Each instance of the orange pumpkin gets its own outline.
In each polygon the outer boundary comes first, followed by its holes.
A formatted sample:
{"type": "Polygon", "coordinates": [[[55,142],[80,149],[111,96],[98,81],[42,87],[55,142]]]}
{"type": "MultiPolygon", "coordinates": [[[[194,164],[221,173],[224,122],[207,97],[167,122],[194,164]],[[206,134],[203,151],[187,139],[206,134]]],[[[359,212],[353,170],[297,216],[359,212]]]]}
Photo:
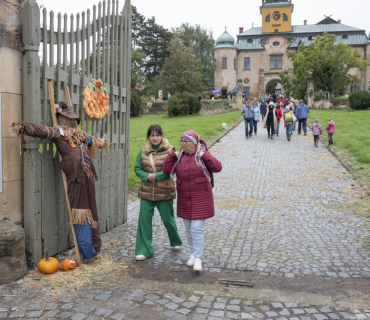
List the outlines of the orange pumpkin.
{"type": "Polygon", "coordinates": [[[62,263],[62,269],[65,271],[70,271],[76,269],[77,264],[75,260],[73,259],[66,258],[68,259],[64,259],[62,263]]]}
{"type": "Polygon", "coordinates": [[[40,272],[47,274],[51,274],[55,272],[59,269],[59,262],[57,259],[48,256],[48,250],[46,250],[46,258],[41,259],[38,263],[37,267],[40,272]]]}

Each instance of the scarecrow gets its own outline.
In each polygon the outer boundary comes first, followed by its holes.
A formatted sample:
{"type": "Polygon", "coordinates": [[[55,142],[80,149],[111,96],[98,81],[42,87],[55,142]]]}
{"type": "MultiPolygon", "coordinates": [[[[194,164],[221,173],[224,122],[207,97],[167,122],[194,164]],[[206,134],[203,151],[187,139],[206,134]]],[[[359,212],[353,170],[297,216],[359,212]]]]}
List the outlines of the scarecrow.
{"type": "Polygon", "coordinates": [[[75,114],[71,105],[64,103],[59,103],[59,107],[56,111],[59,125],[55,128],[34,124],[23,121],[17,124],[13,123],[12,129],[18,136],[22,134],[37,138],[48,139],[54,143],[62,157],[61,168],[65,173],[67,181],[68,197],[71,209],[71,219],[76,235],[78,246],[82,259],[91,259],[101,252],[101,241],[98,215],[95,197],[95,185],[94,178],[98,180],[92,159],[95,157],[96,150],[107,147],[109,141],[88,135],[77,127],[80,122],[80,118],[75,114]]]}

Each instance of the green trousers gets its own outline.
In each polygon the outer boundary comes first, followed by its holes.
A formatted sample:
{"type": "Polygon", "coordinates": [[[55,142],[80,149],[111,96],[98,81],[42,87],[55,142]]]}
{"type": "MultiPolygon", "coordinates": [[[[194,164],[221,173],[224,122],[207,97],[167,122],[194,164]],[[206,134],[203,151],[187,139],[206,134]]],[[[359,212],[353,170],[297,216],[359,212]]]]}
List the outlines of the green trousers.
{"type": "Polygon", "coordinates": [[[173,200],[157,201],[150,201],[141,199],[140,210],[137,231],[136,240],[135,255],[143,255],[147,257],[152,257],[154,254],[154,250],[152,246],[153,235],[152,234],[152,221],[154,214],[154,208],[157,207],[159,211],[162,220],[167,230],[170,242],[171,247],[182,246],[182,241],[178,233],[175,219],[174,215],[173,204],[173,200]]]}

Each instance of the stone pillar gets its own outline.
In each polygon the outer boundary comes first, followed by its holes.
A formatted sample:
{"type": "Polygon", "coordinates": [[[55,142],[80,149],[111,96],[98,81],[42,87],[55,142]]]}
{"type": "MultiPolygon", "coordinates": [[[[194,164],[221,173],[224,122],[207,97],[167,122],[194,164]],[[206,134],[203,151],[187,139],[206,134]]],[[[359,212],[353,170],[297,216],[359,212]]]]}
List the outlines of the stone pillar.
{"type": "Polygon", "coordinates": [[[236,108],[241,109],[242,109],[243,105],[243,100],[242,96],[243,88],[242,83],[242,79],[238,79],[237,83],[237,87],[236,102],[236,108]]]}
{"type": "Polygon", "coordinates": [[[265,86],[265,82],[264,69],[260,69],[259,77],[258,92],[258,97],[261,97],[263,93],[264,94],[266,89],[265,86]]]}
{"type": "Polygon", "coordinates": [[[314,90],[314,84],[312,75],[310,75],[308,79],[307,96],[308,97],[307,102],[309,108],[313,107],[314,103],[314,99],[315,95],[314,90]]]}
{"type": "Polygon", "coordinates": [[[0,221],[0,271],[1,269],[0,278],[0,285],[12,282],[24,276],[27,272],[27,265],[25,253],[25,234],[23,229],[7,219],[3,219],[5,220],[0,221]]]}
{"type": "Polygon", "coordinates": [[[22,42],[22,8],[25,4],[25,0],[12,0],[8,1],[0,1],[0,94],[1,138],[0,159],[0,220],[7,218],[14,222],[20,223],[24,220],[23,213],[23,156],[20,156],[18,138],[12,135],[10,126],[12,122],[18,122],[22,120],[23,105],[22,100],[23,87],[22,84],[22,54],[20,50],[20,45],[22,42]]]}

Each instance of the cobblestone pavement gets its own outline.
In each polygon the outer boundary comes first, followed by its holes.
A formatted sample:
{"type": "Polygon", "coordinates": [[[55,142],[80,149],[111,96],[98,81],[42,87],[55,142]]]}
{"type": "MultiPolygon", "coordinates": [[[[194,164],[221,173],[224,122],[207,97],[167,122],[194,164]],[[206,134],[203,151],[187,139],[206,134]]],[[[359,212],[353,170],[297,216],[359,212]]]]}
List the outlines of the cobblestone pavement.
{"type": "MultiPolygon", "coordinates": [[[[204,270],[217,272],[224,270],[232,272],[236,271],[251,270],[259,273],[287,277],[298,277],[302,275],[312,274],[321,277],[341,278],[356,277],[370,277],[370,229],[365,220],[349,215],[359,197],[358,188],[352,178],[347,172],[325,147],[314,148],[312,133],[307,136],[298,136],[295,131],[292,141],[288,142],[284,133],[272,140],[267,139],[266,130],[259,129],[259,134],[248,140],[244,137],[244,124],[242,123],[210,150],[223,164],[223,171],[215,176],[215,190],[216,216],[206,221],[205,230],[204,270]],[[339,208],[347,210],[345,214],[339,208]]],[[[124,260],[133,260],[134,254],[136,228],[140,201],[129,203],[129,222],[103,235],[103,241],[110,248],[110,252],[124,260]]],[[[175,255],[170,251],[167,233],[157,213],[153,225],[155,256],[154,265],[175,263],[179,265],[173,268],[188,269],[185,265],[190,253],[186,241],[185,231],[182,219],[177,219],[177,224],[184,243],[183,249],[175,255]]]]}
{"type": "MultiPolygon", "coordinates": [[[[369,283],[370,273],[370,227],[365,219],[359,218],[352,214],[354,206],[361,199],[361,190],[342,166],[323,146],[315,149],[311,133],[307,137],[294,135],[291,142],[287,141],[283,133],[272,141],[267,139],[266,131],[259,128],[259,134],[248,140],[244,136],[244,124],[240,124],[210,150],[223,164],[223,171],[215,176],[215,189],[216,216],[205,223],[205,245],[202,277],[211,274],[255,274],[261,277],[274,277],[298,282],[306,276],[325,281],[363,281],[369,283]]],[[[109,285],[76,288],[71,284],[70,293],[57,299],[50,293],[51,288],[46,284],[41,287],[36,285],[37,281],[26,278],[8,285],[0,286],[0,319],[71,319],[75,320],[94,319],[170,319],[185,320],[209,319],[321,320],[342,319],[361,320],[370,319],[370,304],[353,303],[357,308],[343,308],[335,303],[325,306],[325,302],[306,304],[297,298],[288,303],[281,297],[271,300],[240,297],[234,294],[223,294],[192,290],[143,290],[130,286],[117,287],[109,285]]],[[[171,251],[165,228],[156,213],[153,223],[155,257],[142,262],[134,262],[135,235],[140,201],[129,202],[129,215],[128,222],[103,235],[103,254],[107,254],[132,266],[143,266],[192,273],[185,265],[190,253],[186,241],[185,231],[181,219],[177,219],[178,228],[184,244],[180,251],[171,251]]],[[[69,252],[57,256],[62,259],[69,252]]]]}

